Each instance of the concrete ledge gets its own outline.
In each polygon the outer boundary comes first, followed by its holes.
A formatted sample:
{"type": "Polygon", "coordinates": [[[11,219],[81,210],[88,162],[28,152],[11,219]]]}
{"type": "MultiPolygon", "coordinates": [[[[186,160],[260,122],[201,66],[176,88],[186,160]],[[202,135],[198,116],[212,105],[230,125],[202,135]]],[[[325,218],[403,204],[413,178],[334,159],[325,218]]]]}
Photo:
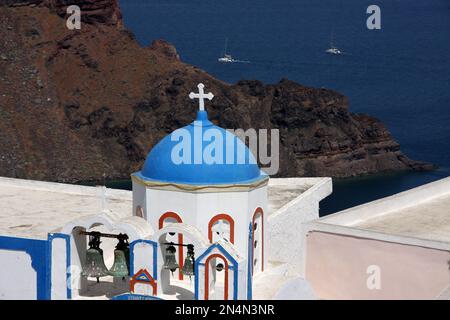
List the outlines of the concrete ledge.
{"type": "MultiPolygon", "coordinates": [[[[271,179],[269,183],[269,187],[272,185],[303,185],[310,186],[306,191],[302,193],[297,197],[280,208],[274,213],[269,216],[268,219],[269,222],[274,219],[290,210],[297,210],[301,207],[311,202],[319,202],[326,197],[332,193],[332,178],[280,178],[278,179],[271,179]]],[[[318,211],[316,216],[311,220],[318,218],[318,211]]]]}
{"type": "MultiPolygon", "coordinates": [[[[19,188],[26,189],[30,189],[36,191],[43,191],[54,192],[77,195],[95,196],[99,196],[100,191],[98,187],[69,184],[61,183],[32,180],[18,179],[12,178],[0,177],[0,186],[19,188]]],[[[131,191],[123,190],[112,189],[108,188],[107,194],[109,199],[110,198],[128,200],[132,200],[132,195],[131,191]]]]}
{"type": "Polygon", "coordinates": [[[450,195],[450,177],[444,179],[411,189],[397,194],[351,208],[329,215],[320,219],[320,222],[329,224],[333,224],[345,226],[350,226],[358,224],[367,220],[368,219],[384,215],[423,203],[442,196],[450,195]]]}
{"type": "MultiPolygon", "coordinates": [[[[413,237],[402,236],[356,228],[347,226],[334,225],[317,221],[313,221],[303,224],[303,233],[307,236],[311,232],[318,231],[333,234],[351,236],[356,238],[369,239],[402,244],[442,250],[446,251],[450,251],[450,242],[438,241],[413,237]]],[[[303,252],[306,252],[307,248],[304,248],[303,252]]]]}

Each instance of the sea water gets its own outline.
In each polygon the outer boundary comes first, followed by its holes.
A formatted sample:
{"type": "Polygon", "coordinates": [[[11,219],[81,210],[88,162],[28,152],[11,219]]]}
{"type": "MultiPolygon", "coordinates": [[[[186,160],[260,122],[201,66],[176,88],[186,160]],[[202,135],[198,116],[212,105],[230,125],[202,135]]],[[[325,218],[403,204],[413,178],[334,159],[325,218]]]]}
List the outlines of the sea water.
{"type": "MultiPolygon", "coordinates": [[[[402,151],[412,159],[430,162],[440,166],[438,170],[430,172],[408,172],[377,175],[334,181],[334,193],[321,203],[321,216],[352,206],[389,195],[445,177],[450,175],[450,30],[450,0],[376,0],[381,10],[381,30],[369,30],[365,22],[370,15],[365,12],[374,1],[358,0],[207,0],[120,0],[125,26],[133,32],[141,45],[146,46],[156,39],[164,39],[175,45],[183,61],[198,66],[223,81],[234,83],[242,79],[257,79],[267,83],[275,83],[286,77],[307,86],[335,89],[349,97],[351,113],[368,113],[381,120],[400,144],[402,151]],[[249,63],[219,63],[217,59],[223,55],[227,38],[227,52],[235,58],[249,63]],[[331,55],[325,53],[331,42],[342,51],[343,55],[331,55]]],[[[119,182],[116,187],[129,188],[131,184],[119,182]]]]}

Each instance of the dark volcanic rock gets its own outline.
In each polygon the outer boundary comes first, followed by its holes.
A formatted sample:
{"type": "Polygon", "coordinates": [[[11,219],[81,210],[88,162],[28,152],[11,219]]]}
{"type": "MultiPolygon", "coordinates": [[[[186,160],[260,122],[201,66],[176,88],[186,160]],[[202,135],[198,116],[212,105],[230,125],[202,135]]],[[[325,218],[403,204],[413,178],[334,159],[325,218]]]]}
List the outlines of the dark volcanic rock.
{"type": "Polygon", "coordinates": [[[160,39],[158,40],[154,40],[149,48],[166,56],[167,58],[176,60],[180,60],[180,58],[175,47],[171,44],[164,40],[160,39]]]}
{"type": "Polygon", "coordinates": [[[46,0],[50,7],[56,10],[57,14],[62,17],[66,17],[66,10],[68,6],[73,5],[78,5],[80,8],[82,16],[82,22],[91,23],[100,23],[113,25],[122,24],[122,16],[118,4],[116,0],[46,0]]]}
{"type": "Polygon", "coordinates": [[[258,81],[242,81],[234,85],[227,84],[190,65],[181,62],[175,47],[162,40],[154,41],[150,47],[144,48],[137,44],[132,34],[123,28],[120,11],[116,0],[0,0],[0,175],[24,178],[61,181],[98,180],[105,174],[107,178],[128,178],[130,173],[140,168],[147,153],[154,144],[171,131],[192,121],[196,112],[196,103],[189,100],[187,96],[202,81],[216,96],[207,106],[212,121],[226,128],[275,128],[280,130],[280,176],[329,176],[342,177],[391,170],[419,169],[427,166],[407,158],[382,124],[372,117],[349,113],[347,97],[332,90],[309,88],[285,79],[274,85],[265,85],[258,81]],[[83,21],[81,30],[68,30],[65,26],[66,6],[77,3],[82,9],[83,21]]]}

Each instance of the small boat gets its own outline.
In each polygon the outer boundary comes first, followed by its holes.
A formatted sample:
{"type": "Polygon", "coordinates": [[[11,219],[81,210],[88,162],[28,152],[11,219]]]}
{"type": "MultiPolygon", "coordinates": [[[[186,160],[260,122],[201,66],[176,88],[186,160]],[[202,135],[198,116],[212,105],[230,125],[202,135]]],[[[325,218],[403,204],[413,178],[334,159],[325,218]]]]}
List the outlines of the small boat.
{"type": "Polygon", "coordinates": [[[224,54],[224,56],[219,58],[218,61],[224,63],[231,63],[236,62],[236,60],[232,58],[232,56],[228,54],[224,54]]]}
{"type": "Polygon", "coordinates": [[[324,52],[331,54],[338,55],[342,54],[342,51],[335,47],[331,47],[324,52]]]}
{"type": "Polygon", "coordinates": [[[342,51],[335,46],[334,43],[334,32],[332,32],[330,44],[330,46],[325,52],[329,54],[338,55],[342,54],[342,51]]]}
{"type": "Polygon", "coordinates": [[[223,56],[219,58],[218,59],[219,62],[226,63],[231,63],[238,62],[229,54],[227,54],[227,47],[228,39],[226,39],[225,43],[225,47],[223,56]]]}

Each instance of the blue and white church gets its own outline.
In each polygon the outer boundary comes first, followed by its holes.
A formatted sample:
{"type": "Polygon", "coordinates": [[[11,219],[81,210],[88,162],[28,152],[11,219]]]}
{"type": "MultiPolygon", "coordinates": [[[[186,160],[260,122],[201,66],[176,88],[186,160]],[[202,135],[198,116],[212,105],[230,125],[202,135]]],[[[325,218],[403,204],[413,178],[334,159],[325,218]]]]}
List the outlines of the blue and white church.
{"type": "Polygon", "coordinates": [[[151,271],[152,279],[159,279],[156,286],[158,292],[164,293],[170,287],[171,271],[164,268],[165,243],[177,243],[177,263],[179,267],[174,273],[179,282],[187,278],[183,273],[183,264],[188,253],[185,244],[192,244],[195,252],[195,299],[208,299],[212,296],[225,299],[251,299],[251,275],[264,271],[264,231],[268,176],[259,168],[251,152],[239,138],[228,131],[214,125],[209,120],[203,104],[205,98],[212,99],[212,93],[205,95],[203,84],[199,84],[199,94],[190,93],[192,98],[198,98],[200,102],[200,109],[195,120],[187,126],[174,131],[159,142],[150,152],[141,171],[132,174],[133,188],[133,211],[147,221],[155,232],[152,243],[158,254],[153,266],[142,266],[151,271]],[[223,287],[220,296],[215,289],[218,270],[224,274],[223,287]],[[239,163],[239,156],[244,160],[239,163]]]}
{"type": "Polygon", "coordinates": [[[0,198],[5,212],[0,213],[0,264],[4,266],[0,278],[0,299],[200,299],[242,300],[256,298],[273,299],[282,291],[282,285],[302,275],[303,262],[301,223],[318,218],[319,201],[331,193],[331,178],[306,178],[270,179],[259,167],[253,154],[241,140],[231,132],[215,125],[209,120],[203,101],[213,99],[213,93],[204,94],[204,84],[198,84],[198,93],[191,93],[190,98],[199,100],[199,109],[193,122],[176,130],[161,140],[149,153],[141,170],[131,174],[132,191],[5,178],[0,178],[0,198]]]}

